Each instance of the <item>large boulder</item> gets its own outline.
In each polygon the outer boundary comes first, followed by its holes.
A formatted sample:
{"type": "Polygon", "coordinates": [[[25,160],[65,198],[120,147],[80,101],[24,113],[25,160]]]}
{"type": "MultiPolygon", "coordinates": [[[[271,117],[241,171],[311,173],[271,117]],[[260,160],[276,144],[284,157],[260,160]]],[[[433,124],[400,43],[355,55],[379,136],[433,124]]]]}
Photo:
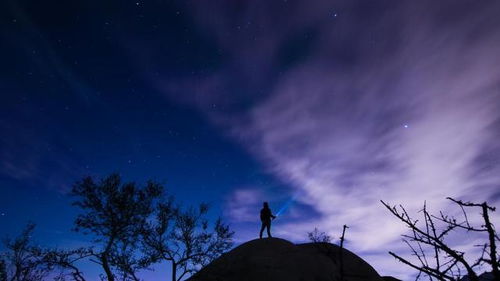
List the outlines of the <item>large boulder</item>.
{"type": "Polygon", "coordinates": [[[327,243],[310,243],[297,245],[283,239],[271,238],[250,241],[237,247],[219,258],[188,279],[190,281],[334,281],[341,280],[341,272],[343,272],[343,281],[383,281],[378,273],[367,263],[359,257],[346,249],[341,250],[338,246],[327,243]]]}

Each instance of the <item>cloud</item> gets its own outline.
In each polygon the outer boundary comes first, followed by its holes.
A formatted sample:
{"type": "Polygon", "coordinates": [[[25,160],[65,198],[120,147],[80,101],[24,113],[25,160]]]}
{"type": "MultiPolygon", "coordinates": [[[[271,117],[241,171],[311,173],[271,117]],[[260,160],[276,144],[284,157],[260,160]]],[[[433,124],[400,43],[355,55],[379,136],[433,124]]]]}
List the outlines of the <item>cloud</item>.
{"type": "MultiPolygon", "coordinates": [[[[212,30],[221,47],[232,54],[230,62],[216,74],[218,87],[211,88],[201,87],[206,95],[217,96],[210,104],[226,99],[236,99],[239,88],[265,89],[265,94],[257,95],[243,110],[209,111],[209,103],[201,102],[196,105],[251,151],[277,177],[288,184],[300,203],[310,206],[320,214],[319,218],[283,224],[278,231],[287,238],[300,239],[298,234],[318,226],[332,233],[339,232],[343,224],[349,224],[349,246],[360,253],[370,253],[374,266],[383,272],[394,272],[391,267],[400,266],[386,254],[388,249],[399,248],[399,234],[404,232],[403,226],[389,215],[380,203],[380,198],[392,204],[404,204],[410,212],[416,212],[426,200],[432,211],[442,210],[455,213],[444,197],[450,196],[476,201],[488,200],[498,205],[499,162],[500,110],[500,57],[496,55],[500,40],[500,21],[495,13],[500,7],[498,3],[434,2],[403,2],[381,1],[378,5],[355,1],[330,4],[316,1],[310,8],[307,3],[298,1],[281,15],[259,0],[239,6],[242,12],[231,15],[224,9],[202,14],[194,13],[205,29],[212,30]],[[296,35],[311,35],[310,43],[283,63],[280,54],[296,35]],[[252,29],[245,35],[232,36],[235,21],[243,16],[262,29],[252,29]],[[226,82],[233,79],[248,81],[239,87],[226,82]],[[241,66],[241,71],[234,73],[234,66],[241,66]],[[252,36],[260,36],[261,40],[251,41],[252,36]],[[255,70],[255,66],[262,67],[262,72],[255,70]]],[[[258,194],[236,191],[234,195],[242,205],[258,194]]],[[[244,205],[231,209],[239,217],[250,219],[244,205]]]]}
{"type": "Polygon", "coordinates": [[[255,221],[256,216],[256,212],[260,209],[263,201],[265,201],[265,196],[261,190],[255,189],[245,188],[247,189],[237,189],[227,198],[228,214],[229,218],[234,221],[239,222],[250,222],[255,221]]]}
{"type": "Polygon", "coordinates": [[[479,163],[475,161],[479,155],[491,152],[485,150],[498,135],[500,64],[492,48],[500,43],[498,33],[478,34],[474,25],[447,31],[419,30],[418,23],[409,22],[402,34],[417,28],[416,36],[400,43],[400,47],[374,66],[372,61],[358,63],[358,66],[343,68],[313,60],[288,71],[276,85],[270,97],[251,110],[248,117],[249,125],[241,128],[242,139],[251,139],[247,144],[281,178],[303,194],[301,201],[315,207],[323,216],[315,223],[327,229],[338,229],[341,224],[353,225],[348,234],[355,248],[360,252],[380,250],[380,256],[398,240],[398,235],[404,231],[400,224],[389,219],[386,211],[379,205],[380,198],[392,203],[402,203],[413,212],[417,211],[425,200],[436,210],[451,211],[444,197],[451,196],[473,200],[490,200],[497,187],[490,184],[499,181],[498,163],[479,163]],[[489,171],[484,170],[481,166],[490,166],[489,171]],[[468,38],[476,36],[474,43],[468,38]],[[480,177],[475,170],[482,170],[480,177]]]}

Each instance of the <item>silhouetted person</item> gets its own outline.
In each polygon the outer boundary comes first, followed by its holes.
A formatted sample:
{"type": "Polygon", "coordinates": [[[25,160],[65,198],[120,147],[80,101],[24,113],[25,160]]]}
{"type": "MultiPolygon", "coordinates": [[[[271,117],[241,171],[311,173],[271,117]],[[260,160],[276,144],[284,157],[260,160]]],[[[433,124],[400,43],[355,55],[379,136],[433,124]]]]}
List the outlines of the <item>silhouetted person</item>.
{"type": "Polygon", "coordinates": [[[270,232],[271,226],[271,220],[277,217],[273,215],[271,210],[269,207],[267,202],[263,202],[263,207],[260,212],[260,217],[262,224],[260,232],[260,238],[262,238],[262,235],[265,228],[267,228],[267,231],[268,237],[272,237],[270,232]]]}

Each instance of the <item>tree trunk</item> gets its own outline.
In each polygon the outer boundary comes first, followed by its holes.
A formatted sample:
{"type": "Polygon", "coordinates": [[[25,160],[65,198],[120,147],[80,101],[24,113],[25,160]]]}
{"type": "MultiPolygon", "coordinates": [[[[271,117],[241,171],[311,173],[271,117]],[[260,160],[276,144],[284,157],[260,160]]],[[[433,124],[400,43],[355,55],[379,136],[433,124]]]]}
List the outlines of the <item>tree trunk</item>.
{"type": "Polygon", "coordinates": [[[497,258],[495,235],[495,231],[492,226],[492,224],[489,218],[488,210],[488,206],[486,202],[485,201],[482,205],[483,217],[485,222],[485,226],[489,235],[489,242],[490,250],[489,252],[492,269],[493,277],[494,275],[494,280],[500,280],[499,264],[497,258]]]}
{"type": "Polygon", "coordinates": [[[104,270],[107,277],[107,281],[115,281],[115,279],[110,267],[108,257],[110,251],[116,238],[115,235],[111,235],[111,236],[107,243],[106,247],[99,257],[101,261],[103,270],[104,270]]]}
{"type": "Polygon", "coordinates": [[[172,262],[172,277],[171,281],[177,281],[176,278],[177,280],[176,274],[177,274],[176,270],[177,272],[177,263],[173,261],[172,262]]]}
{"type": "Polygon", "coordinates": [[[340,241],[340,280],[343,281],[344,281],[344,272],[343,255],[343,245],[345,237],[345,232],[347,227],[348,229],[347,225],[344,225],[342,235],[340,241]]]}
{"type": "Polygon", "coordinates": [[[102,266],[105,272],[108,281],[115,281],[114,276],[109,265],[107,253],[103,253],[101,256],[101,260],[102,266]]]}

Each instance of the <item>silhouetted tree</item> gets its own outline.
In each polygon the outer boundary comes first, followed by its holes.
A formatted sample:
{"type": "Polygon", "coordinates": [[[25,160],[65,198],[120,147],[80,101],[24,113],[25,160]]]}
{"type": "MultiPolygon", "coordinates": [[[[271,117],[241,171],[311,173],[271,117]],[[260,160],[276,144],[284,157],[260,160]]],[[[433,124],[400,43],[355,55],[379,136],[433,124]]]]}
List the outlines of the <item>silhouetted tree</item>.
{"type": "Polygon", "coordinates": [[[148,268],[152,261],[151,257],[146,256],[142,253],[139,254],[140,250],[140,244],[141,243],[137,242],[132,245],[127,245],[126,242],[120,242],[117,246],[116,244],[117,249],[113,252],[115,253],[110,260],[110,264],[118,270],[120,274],[120,280],[125,281],[138,281],[140,280],[137,274],[140,270],[148,268]]]}
{"type": "Polygon", "coordinates": [[[134,273],[138,270],[147,267],[147,263],[142,263],[142,259],[137,259],[133,252],[138,244],[141,230],[154,211],[154,201],[162,195],[164,189],[160,184],[150,181],[143,187],[138,187],[134,182],[122,183],[119,174],[113,174],[96,182],[91,177],[87,177],[75,184],[72,189],[71,194],[76,198],[72,205],[79,207],[83,213],[79,214],[75,221],[75,230],[92,236],[97,247],[89,249],[92,261],[100,265],[104,271],[107,281],[115,281],[115,271],[119,272],[123,280],[138,280],[134,273]]]}
{"type": "Polygon", "coordinates": [[[210,229],[206,215],[209,207],[205,204],[201,204],[196,208],[192,208],[183,209],[178,206],[174,206],[173,201],[170,200],[159,205],[155,220],[147,223],[143,232],[143,246],[145,250],[154,262],[168,261],[171,265],[171,281],[178,281],[187,276],[194,273],[232,247],[232,238],[234,234],[229,228],[229,226],[225,224],[218,218],[210,229]]]}
{"type": "Polygon", "coordinates": [[[331,243],[331,237],[325,232],[320,232],[316,227],[312,232],[308,232],[308,237],[311,242],[316,243],[331,243]]]}
{"type": "Polygon", "coordinates": [[[346,225],[343,225],[343,229],[342,234],[340,238],[340,254],[339,258],[340,264],[340,280],[343,281],[345,277],[344,270],[344,266],[343,255],[344,257],[343,251],[345,239],[345,233],[347,228],[350,228],[346,225]]]}
{"type": "Polygon", "coordinates": [[[7,281],[7,272],[5,262],[4,260],[0,258],[0,281],[7,281]]]}
{"type": "Polygon", "coordinates": [[[310,241],[316,244],[318,250],[319,250],[324,254],[330,258],[336,263],[339,262],[340,270],[340,280],[343,281],[345,276],[344,272],[343,253],[343,246],[345,239],[345,233],[347,228],[350,228],[346,225],[343,226],[342,234],[340,238],[340,248],[338,251],[334,251],[333,248],[328,245],[331,241],[331,237],[325,232],[320,232],[316,227],[312,232],[308,232],[308,237],[310,241]]]}
{"type": "Polygon", "coordinates": [[[419,279],[422,274],[426,274],[430,279],[434,278],[438,280],[459,280],[465,273],[470,281],[479,281],[475,268],[485,264],[491,265],[494,280],[500,280],[498,263],[499,259],[496,250],[496,243],[499,239],[497,235],[494,227],[489,218],[489,212],[495,211],[495,208],[490,206],[485,202],[480,204],[465,202],[451,198],[447,198],[458,205],[462,210],[464,218],[460,221],[441,212],[439,216],[432,215],[428,212],[425,202],[422,211],[424,225],[418,223],[418,220],[412,219],[403,206],[396,207],[390,206],[386,203],[382,201],[384,206],[410,229],[411,233],[403,235],[403,240],[410,248],[417,261],[413,262],[398,255],[392,252],[388,252],[398,260],[411,267],[419,271],[419,273],[416,278],[419,279]],[[459,229],[474,232],[483,232],[488,234],[485,243],[481,245],[482,251],[481,256],[470,262],[465,258],[465,253],[458,250],[454,249],[445,241],[445,237],[453,231],[459,229]],[[466,209],[468,207],[477,207],[481,208],[484,225],[476,226],[471,226],[466,209]],[[438,227],[438,223],[443,225],[438,227]]]}
{"type": "Polygon", "coordinates": [[[31,239],[35,226],[33,223],[29,223],[22,232],[21,234],[13,239],[8,238],[3,241],[6,250],[2,253],[0,275],[0,280],[17,281],[41,281],[50,273],[50,269],[43,262],[43,251],[37,246],[33,245],[31,239]]]}
{"type": "Polygon", "coordinates": [[[43,256],[43,262],[53,271],[58,271],[56,276],[54,278],[55,281],[63,281],[67,280],[78,281],[85,281],[84,275],[82,271],[78,268],[77,264],[78,262],[91,256],[91,251],[85,248],[79,248],[72,250],[62,250],[56,249],[46,250],[43,256]]]}

